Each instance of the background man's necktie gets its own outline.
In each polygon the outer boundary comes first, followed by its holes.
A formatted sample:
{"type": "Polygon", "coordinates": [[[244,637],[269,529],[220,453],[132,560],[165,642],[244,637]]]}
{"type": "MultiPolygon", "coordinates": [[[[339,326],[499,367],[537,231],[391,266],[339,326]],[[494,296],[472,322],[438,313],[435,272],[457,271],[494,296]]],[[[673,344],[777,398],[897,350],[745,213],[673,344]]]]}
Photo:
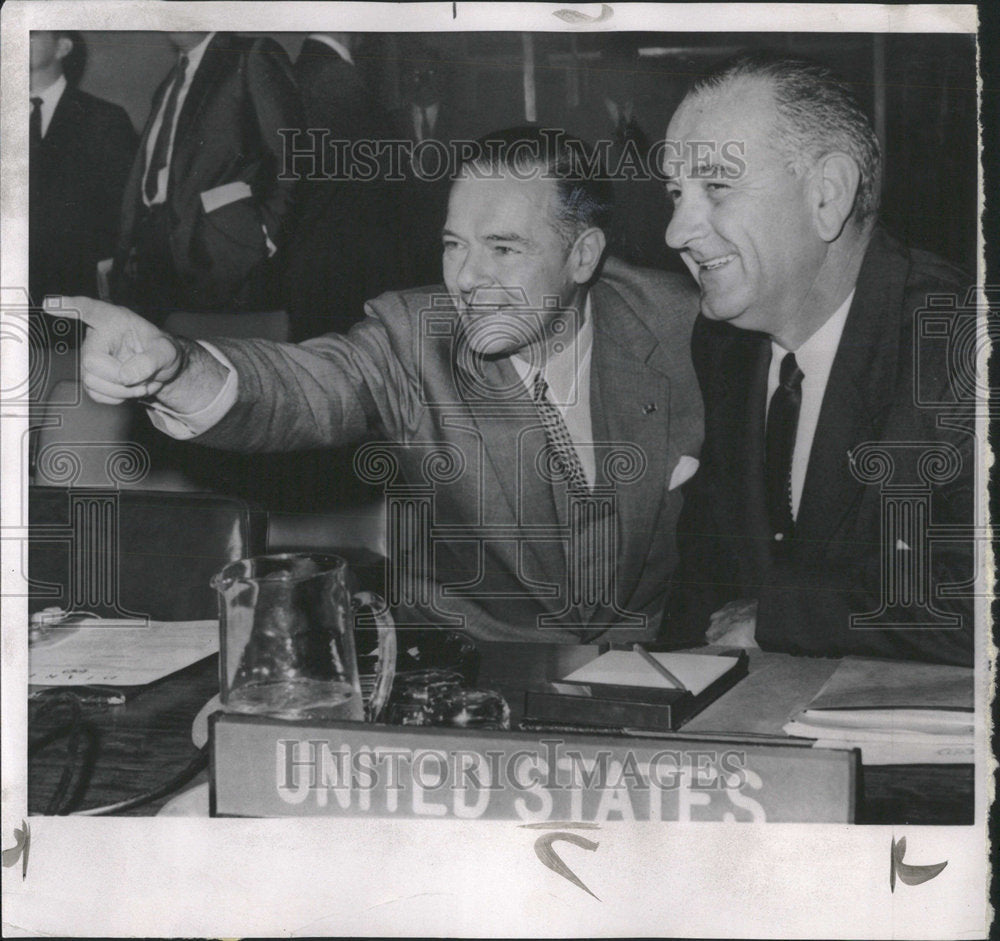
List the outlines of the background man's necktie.
{"type": "Polygon", "coordinates": [[[791,467],[801,402],[801,384],[804,374],[797,364],[794,354],[789,352],[783,358],[780,368],[779,385],[772,396],[767,417],[765,467],[765,482],[767,506],[771,527],[775,540],[781,541],[790,537],[793,533],[794,523],[792,512],[791,467]]]}
{"type": "Polygon", "coordinates": [[[147,200],[152,201],[157,194],[159,173],[167,164],[168,151],[179,94],[184,82],[188,61],[187,56],[181,54],[175,67],[173,81],[167,97],[167,101],[144,182],[144,190],[147,200]]]}
{"type": "Polygon", "coordinates": [[[548,384],[540,372],[535,375],[533,386],[533,400],[540,420],[545,431],[547,441],[564,476],[571,490],[580,493],[588,493],[589,489],[580,457],[574,446],[561,412],[548,398],[548,384]]]}
{"type": "Polygon", "coordinates": [[[29,126],[29,134],[30,146],[34,147],[40,144],[42,138],[41,127],[41,109],[42,99],[38,97],[31,97],[30,101],[32,110],[31,110],[29,126]]]}

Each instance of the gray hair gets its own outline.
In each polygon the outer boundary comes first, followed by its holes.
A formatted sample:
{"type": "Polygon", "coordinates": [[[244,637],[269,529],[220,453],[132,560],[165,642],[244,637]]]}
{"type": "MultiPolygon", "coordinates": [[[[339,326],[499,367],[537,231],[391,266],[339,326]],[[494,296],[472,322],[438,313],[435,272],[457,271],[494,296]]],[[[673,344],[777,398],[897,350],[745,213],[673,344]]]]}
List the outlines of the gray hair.
{"type": "Polygon", "coordinates": [[[871,123],[851,89],[828,68],[808,60],[778,56],[767,53],[754,53],[731,60],[697,81],[690,91],[690,95],[721,88],[742,79],[768,81],[773,89],[782,148],[788,155],[793,169],[800,171],[828,153],[838,151],[848,154],[858,165],[860,176],[854,207],[854,218],[860,227],[877,215],[880,201],[882,170],[881,149],[871,123]]]}

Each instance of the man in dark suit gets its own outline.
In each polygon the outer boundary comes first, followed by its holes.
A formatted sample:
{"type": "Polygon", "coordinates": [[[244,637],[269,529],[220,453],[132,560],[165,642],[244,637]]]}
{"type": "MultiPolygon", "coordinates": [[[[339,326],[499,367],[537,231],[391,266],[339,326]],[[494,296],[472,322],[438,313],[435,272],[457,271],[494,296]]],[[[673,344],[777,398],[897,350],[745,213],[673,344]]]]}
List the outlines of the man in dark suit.
{"type": "Polygon", "coordinates": [[[148,396],[160,428],[203,444],[250,451],[310,448],[343,444],[377,429],[390,444],[369,465],[410,488],[398,519],[387,540],[400,546],[390,577],[413,591],[393,599],[402,623],[462,624],[478,638],[571,642],[603,635],[622,640],[650,636],[656,629],[675,560],[674,534],[682,482],[695,466],[701,435],[701,403],[687,351],[696,298],[682,276],[629,268],[611,258],[601,269],[612,202],[608,181],[585,174],[577,141],[550,153],[536,128],[517,128],[489,137],[506,143],[453,183],[442,250],[445,285],[386,294],[368,304],[366,319],[344,336],[332,334],[296,345],[230,340],[199,344],[169,336],[128,310],[79,298],[66,303],[91,326],[84,352],[84,380],[93,397],[110,403],[148,396]],[[433,540],[419,521],[441,528],[433,540]],[[419,510],[425,498],[434,501],[426,516],[419,510]]]}
{"type": "Polygon", "coordinates": [[[79,33],[31,31],[29,89],[31,98],[29,186],[29,278],[32,301],[39,304],[46,294],[97,294],[97,262],[112,255],[118,228],[123,189],[136,150],[136,134],[123,108],[81,91],[76,87],[86,54],[79,33]]]}
{"type": "Polygon", "coordinates": [[[440,52],[421,43],[412,45],[405,50],[401,64],[402,105],[390,114],[395,138],[406,142],[411,159],[400,169],[407,177],[404,189],[407,226],[406,248],[409,264],[416,284],[434,283],[440,279],[440,242],[452,173],[456,169],[451,162],[452,142],[476,138],[470,118],[459,109],[450,92],[450,70],[440,52]]]}
{"type": "Polygon", "coordinates": [[[299,128],[302,123],[301,108],[287,56],[275,41],[223,33],[170,33],[177,56],[175,66],[156,92],[125,193],[120,238],[113,271],[113,299],[138,307],[160,323],[171,310],[219,313],[268,310],[275,307],[277,290],[269,260],[285,242],[292,217],[294,181],[281,179],[283,151],[282,128],[299,128]]]}
{"type": "Polygon", "coordinates": [[[376,155],[379,143],[391,137],[389,119],[359,74],[353,56],[356,35],[345,33],[314,33],[304,41],[293,70],[302,97],[306,123],[306,138],[297,142],[296,150],[309,150],[311,140],[322,141],[326,160],[318,162],[321,179],[301,179],[296,193],[300,209],[285,255],[283,296],[288,313],[292,340],[299,341],[331,331],[344,332],[364,317],[364,301],[386,290],[413,283],[403,269],[399,186],[386,182],[387,166],[363,164],[353,150],[359,146],[376,155]]]}
{"type": "Polygon", "coordinates": [[[876,223],[882,158],[870,123],[842,84],[820,65],[759,55],[741,59],[699,82],[674,114],[665,141],[674,211],[666,241],[681,252],[701,286],[701,314],[693,334],[694,359],[705,399],[706,438],[700,471],[692,481],[679,531],[684,565],[663,632],[676,639],[705,633],[711,643],[771,648],[818,656],[866,655],[972,665],[974,635],[972,606],[975,437],[971,411],[954,405],[954,370],[946,345],[921,336],[920,312],[937,296],[962,305],[970,281],[939,258],[903,247],[876,223]],[[949,537],[931,544],[934,529],[949,537]]]}
{"type": "MultiPolygon", "coordinates": [[[[663,236],[668,207],[662,181],[648,171],[649,161],[655,159],[645,127],[654,126],[650,114],[643,116],[642,67],[634,51],[607,52],[590,70],[589,83],[593,93],[574,110],[566,122],[567,130],[605,149],[615,191],[616,212],[615,229],[610,236],[610,250],[630,264],[683,272],[683,265],[675,253],[668,250],[663,236]]],[[[657,116],[658,133],[663,121],[657,116]]]]}

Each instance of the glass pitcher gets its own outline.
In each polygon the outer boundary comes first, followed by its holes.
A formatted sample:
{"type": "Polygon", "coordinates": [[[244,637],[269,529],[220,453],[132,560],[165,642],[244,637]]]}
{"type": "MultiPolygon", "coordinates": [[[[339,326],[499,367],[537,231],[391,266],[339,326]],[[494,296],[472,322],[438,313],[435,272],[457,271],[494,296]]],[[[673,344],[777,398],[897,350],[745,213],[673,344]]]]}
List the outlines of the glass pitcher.
{"type": "Polygon", "coordinates": [[[394,625],[384,600],[372,592],[360,592],[345,560],[333,555],[279,554],[242,559],[225,566],[210,582],[219,594],[220,634],[220,701],[224,710],[292,719],[375,721],[388,699],[395,669],[396,645],[394,625]],[[370,607],[377,631],[377,667],[374,675],[360,678],[355,643],[355,618],[360,609],[370,607]]]}

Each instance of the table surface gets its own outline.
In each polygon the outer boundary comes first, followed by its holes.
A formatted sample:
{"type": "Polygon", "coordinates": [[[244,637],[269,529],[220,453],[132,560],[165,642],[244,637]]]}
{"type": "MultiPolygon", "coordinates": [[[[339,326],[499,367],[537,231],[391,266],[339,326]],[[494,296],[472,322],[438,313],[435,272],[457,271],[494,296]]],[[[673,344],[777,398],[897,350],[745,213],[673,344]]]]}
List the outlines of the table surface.
{"type": "MultiPolygon", "coordinates": [[[[192,775],[191,763],[200,755],[191,738],[192,721],[218,689],[217,657],[211,657],[152,685],[135,690],[122,705],[84,701],[78,705],[62,694],[50,690],[29,702],[29,812],[35,814],[75,812],[113,804],[158,788],[187,769],[189,780],[175,789],[206,780],[207,771],[192,775]]],[[[831,674],[838,661],[752,651],[749,676],[684,726],[684,733],[782,734],[780,727],[794,711],[804,706],[831,674]]],[[[968,765],[863,766],[860,776],[856,822],[886,824],[972,824],[974,813],[974,766],[968,765]]],[[[516,716],[525,689],[536,688],[594,655],[592,650],[556,645],[483,644],[480,684],[499,688],[508,697],[516,716]]],[[[123,815],[153,815],[173,796],[169,793],[135,807],[117,812],[123,815]]]]}

